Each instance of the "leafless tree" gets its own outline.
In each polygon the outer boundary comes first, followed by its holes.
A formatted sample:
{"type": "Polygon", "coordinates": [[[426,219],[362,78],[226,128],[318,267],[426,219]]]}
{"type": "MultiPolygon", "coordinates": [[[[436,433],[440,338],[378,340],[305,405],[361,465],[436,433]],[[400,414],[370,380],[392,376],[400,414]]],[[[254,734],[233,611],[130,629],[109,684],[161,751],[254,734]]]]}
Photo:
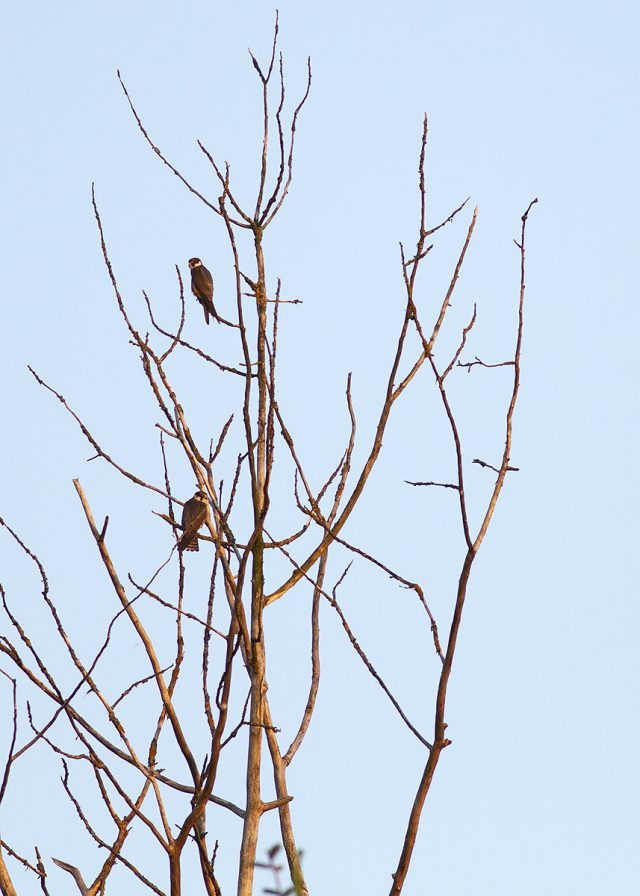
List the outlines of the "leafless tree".
{"type": "MultiPolygon", "coordinates": [[[[48,645],[39,641],[24,610],[1,587],[4,627],[0,642],[3,680],[9,692],[7,753],[0,781],[0,802],[6,794],[16,762],[36,745],[45,744],[62,769],[62,784],[81,825],[98,848],[99,863],[91,872],[58,858],[52,860],[72,877],[83,896],[105,893],[113,868],[125,868],[142,889],[179,896],[187,844],[193,844],[204,894],[221,894],[215,868],[217,845],[207,823],[208,808],[235,814],[243,824],[237,879],[239,896],[252,895],[257,865],[273,871],[278,892],[308,893],[295,834],[287,775],[311,725],[320,679],[319,605],[324,601],[333,608],[361,662],[424,752],[424,768],[410,808],[390,894],[401,894],[412,858],[424,805],[447,738],[447,696],[471,573],[512,465],[512,430],[519,389],[525,288],[525,231],[532,202],[522,216],[519,240],[520,278],[513,354],[498,364],[461,360],[477,315],[474,306],[453,354],[439,361],[436,349],[474,232],[477,210],[469,216],[448,286],[435,311],[423,311],[418,297],[418,276],[440,230],[467,213],[466,201],[435,226],[427,223],[425,165],[428,120],[423,123],[418,166],[418,218],[413,249],[399,248],[404,307],[393,342],[377,424],[361,465],[355,465],[356,419],[349,374],[346,380],[345,413],[351,425],[341,458],[327,470],[323,485],[314,489],[285,412],[278,403],[278,324],[283,305],[300,300],[283,298],[280,283],[267,273],[263,237],[285,203],[292,181],[296,131],[311,85],[311,66],[298,103],[286,115],[285,88],[277,25],[266,65],[251,57],[263,97],[263,133],[257,194],[251,206],[241,205],[227,164],[220,165],[202,142],[198,145],[210,165],[218,199],[199,191],[156,146],[122,79],[122,90],[142,136],[159,159],[214,216],[228,238],[235,281],[235,313],[212,323],[233,333],[242,363],[216,357],[185,338],[185,285],[176,265],[179,318],[173,329],[160,325],[151,297],[144,295],[154,337],[135,321],[109,255],[107,229],[94,192],[92,200],[102,252],[116,304],[157,408],[157,427],[164,477],[159,483],[126,468],[99,442],[67,399],[32,369],[36,381],[59,400],[100,459],[151,499],[166,501],[166,512],[158,512],[175,544],[147,582],[119,572],[109,546],[109,516],[99,520],[79,480],[73,483],[98,555],[118,603],[93,656],[69,634],[37,554],[6,520],[0,519],[6,538],[33,563],[40,580],[42,600],[75,676],[72,684],[55,672],[48,645]],[[378,461],[397,401],[413,390],[421,368],[428,369],[450,431],[456,474],[452,482],[410,481],[413,487],[445,488],[454,494],[465,544],[447,632],[440,629],[426,599],[425,585],[411,580],[342,535],[378,461]],[[338,596],[348,569],[328,582],[328,557],[337,553],[362,560],[413,593],[425,613],[425,635],[439,665],[433,732],[426,737],[388,686],[353,631],[338,596]],[[448,390],[449,376],[473,367],[510,366],[513,386],[504,419],[504,448],[500,460],[473,460],[494,478],[490,497],[473,528],[465,485],[471,467],[464,460],[461,432],[448,390]],[[273,604],[311,585],[311,669],[307,701],[290,744],[282,740],[269,701],[263,619],[273,604]],[[185,557],[179,545],[181,500],[172,487],[172,470],[186,462],[206,500],[207,516],[197,539],[210,561],[209,586],[199,615],[185,609],[185,557]],[[188,356],[201,366],[209,381],[232,380],[241,388],[237,415],[219,423],[219,434],[206,445],[194,433],[172,371],[188,356]],[[131,674],[118,695],[103,674],[105,656],[114,651],[124,622],[143,647],[147,668],[131,674]],[[287,464],[294,470],[290,499],[300,521],[295,530],[277,538],[268,525],[276,465],[287,464]],[[226,800],[219,770],[223,750],[245,750],[246,787],[242,806],[226,800]],[[276,811],[292,889],[283,889],[275,848],[261,864],[257,854],[261,820],[276,811]],[[128,848],[133,831],[145,831],[165,859],[168,873],[155,882],[128,848]],[[134,724],[126,705],[141,690],[146,694],[147,732],[134,724]],[[73,769],[88,768],[95,784],[95,801],[76,794],[73,769]],[[229,467],[223,490],[221,472],[231,432],[244,446],[229,467]],[[172,661],[163,667],[159,641],[170,623],[175,639],[172,661]],[[273,591],[265,590],[265,568],[290,569],[273,591]],[[200,692],[200,716],[185,711],[180,694],[200,692]],[[109,817],[113,832],[106,838],[94,820],[98,808],[109,817]],[[47,701],[49,714],[37,718],[31,707],[34,693],[47,701]],[[272,773],[273,793],[265,799],[261,770],[272,773]],[[21,716],[31,733],[19,738],[21,716]]],[[[0,889],[5,896],[17,893],[9,870],[12,862],[31,870],[46,895],[50,877],[38,849],[30,861],[3,839],[0,852],[0,889]]]]}

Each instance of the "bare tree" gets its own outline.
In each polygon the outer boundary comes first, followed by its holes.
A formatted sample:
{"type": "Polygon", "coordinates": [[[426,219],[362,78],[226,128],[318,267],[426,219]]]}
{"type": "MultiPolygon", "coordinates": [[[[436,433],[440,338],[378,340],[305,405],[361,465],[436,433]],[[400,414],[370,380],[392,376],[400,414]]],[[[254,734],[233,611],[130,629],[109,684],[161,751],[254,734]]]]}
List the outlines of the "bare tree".
{"type": "MultiPolygon", "coordinates": [[[[234,814],[243,822],[237,879],[239,896],[253,894],[255,867],[271,869],[277,892],[308,893],[295,834],[287,775],[312,721],[320,679],[319,607],[323,600],[335,611],[355,652],[425,754],[424,768],[411,806],[390,893],[401,894],[411,862],[422,811],[447,738],[447,696],[471,572],[512,465],[512,428],[519,389],[525,288],[525,234],[531,203],[522,217],[519,240],[520,276],[514,354],[498,364],[460,360],[477,317],[474,306],[453,355],[440,361],[435,351],[475,228],[477,209],[469,217],[447,289],[434,313],[422,312],[417,292],[419,274],[439,231],[466,213],[466,201],[435,226],[427,223],[425,165],[428,130],[425,116],[419,152],[418,218],[413,249],[399,248],[405,306],[392,345],[377,424],[360,466],[355,464],[356,422],[350,375],[346,377],[345,412],[350,430],[340,458],[328,469],[321,487],[314,487],[278,396],[279,316],[284,305],[300,301],[282,297],[280,281],[268,275],[263,240],[286,200],[292,181],[296,131],[311,85],[311,66],[298,102],[288,114],[277,21],[268,62],[251,57],[263,97],[263,132],[257,193],[251,206],[240,202],[227,164],[220,164],[200,141],[217,186],[217,199],[198,190],[155,144],[121,78],[122,89],[141,134],[161,161],[217,220],[229,240],[235,284],[235,311],[230,321],[216,313],[211,325],[229,330],[236,342],[240,362],[218,357],[185,339],[185,284],[176,265],[179,318],[174,328],[160,325],[151,297],[144,295],[154,339],[136,322],[119,285],[95,191],[92,200],[104,261],[118,309],[156,407],[163,482],[125,468],[94,435],[67,399],[32,369],[36,381],[56,397],[77,424],[95,454],[134,486],[167,503],[160,514],[174,545],[146,582],[119,571],[109,546],[109,516],[99,520],[79,480],[73,481],[78,499],[118,605],[93,656],[69,634],[37,554],[5,519],[0,519],[5,535],[33,564],[40,578],[42,599],[74,676],[55,672],[48,646],[30,633],[30,621],[2,587],[5,629],[0,639],[3,679],[10,689],[9,739],[0,786],[0,802],[8,789],[14,764],[37,744],[46,744],[62,766],[62,785],[86,833],[97,846],[98,866],[82,870],[65,858],[52,860],[72,877],[83,896],[105,893],[113,868],[122,866],[143,889],[179,896],[186,856],[195,857],[204,894],[220,896],[215,867],[218,847],[206,821],[209,808],[234,814]],[[441,632],[425,596],[425,589],[342,535],[378,461],[397,401],[412,390],[421,368],[428,369],[449,427],[456,474],[452,482],[410,481],[411,486],[448,489],[457,503],[464,546],[448,632],[441,632]],[[355,635],[338,596],[353,558],[359,558],[414,594],[426,617],[425,632],[440,668],[435,696],[433,733],[426,737],[404,709],[355,635]],[[464,460],[460,426],[446,387],[459,368],[511,366],[513,387],[504,420],[504,450],[498,461],[472,460],[495,480],[478,527],[472,527],[465,484],[470,467],[464,460]],[[264,617],[274,603],[311,586],[311,670],[307,700],[291,742],[282,739],[268,696],[264,617]],[[212,378],[231,380],[240,388],[238,410],[206,445],[193,431],[173,371],[190,357],[212,378]],[[147,668],[130,672],[119,694],[102,674],[104,656],[115,651],[125,622],[143,648],[147,668]],[[290,501],[300,520],[294,531],[277,537],[270,527],[274,472],[280,466],[294,471],[290,501]],[[185,609],[186,547],[205,551],[210,563],[209,586],[200,615],[185,609]],[[264,864],[257,859],[261,821],[276,811],[292,889],[283,889],[275,847],[264,864]],[[223,750],[245,750],[245,793],[241,806],[222,796],[225,785],[219,773],[223,750]],[[168,873],[154,882],[138,852],[128,849],[132,831],[143,832],[164,857],[168,873]],[[187,463],[200,497],[182,513],[172,483],[176,466],[187,463]],[[73,785],[74,770],[88,768],[95,785],[95,801],[78,795],[73,785]],[[145,694],[145,726],[136,725],[126,706],[142,690],[145,694]],[[335,554],[349,559],[342,572],[329,582],[328,559],[335,554]],[[275,589],[265,589],[265,569],[282,569],[289,568],[275,589]],[[168,619],[175,637],[171,662],[163,665],[168,619]],[[185,709],[184,694],[201,694],[198,717],[185,709]],[[30,706],[37,694],[50,707],[47,716],[36,718],[30,706]],[[271,798],[265,797],[263,769],[274,778],[271,798]],[[18,737],[21,713],[31,729],[28,737],[18,737]],[[227,445],[235,438],[241,447],[233,460],[227,445]],[[106,816],[112,828],[108,837],[100,833],[106,816]],[[91,707],[79,698],[89,692],[91,707]]],[[[0,889],[5,896],[17,893],[4,856],[32,871],[46,895],[49,877],[38,848],[31,862],[1,840],[0,889]]]]}

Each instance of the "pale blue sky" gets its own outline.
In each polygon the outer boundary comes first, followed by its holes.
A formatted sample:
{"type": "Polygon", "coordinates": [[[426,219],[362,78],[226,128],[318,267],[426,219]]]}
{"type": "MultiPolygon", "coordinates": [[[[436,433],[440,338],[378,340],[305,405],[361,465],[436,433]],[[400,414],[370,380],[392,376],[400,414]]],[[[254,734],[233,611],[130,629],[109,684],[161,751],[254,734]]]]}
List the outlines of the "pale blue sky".
{"type": "MultiPolygon", "coordinates": [[[[406,894],[635,894],[640,884],[637,770],[639,609],[636,571],[638,452],[636,263],[638,180],[638,12],[635,2],[396,2],[395,5],[279,0],[289,98],[303,91],[307,54],[312,57],[314,85],[298,129],[298,153],[293,191],[266,241],[270,276],[282,276],[284,293],[305,300],[284,312],[281,332],[281,398],[316,483],[338,458],[347,428],[343,405],[344,378],[351,369],[364,453],[402,308],[398,242],[414,243],[417,199],[415,178],[422,114],[431,122],[427,168],[430,224],[442,219],[467,196],[479,207],[478,225],[443,347],[454,346],[474,300],[480,317],[467,355],[502,361],[512,348],[519,257],[512,241],[528,202],[540,198],[530,218],[522,392],[516,418],[513,461],[521,470],[510,479],[473,577],[449,699],[450,737],[427,808],[406,894]]],[[[119,460],[159,482],[156,418],[106,282],[89,197],[93,180],[122,290],[142,321],[141,289],[148,290],[167,322],[176,312],[174,265],[200,254],[212,268],[221,309],[231,309],[231,270],[223,230],[149,151],[133,122],[115,74],[119,68],[157,145],[204,190],[219,195],[195,139],[229,162],[240,196],[252,197],[258,162],[259,89],[245,49],[269,52],[274,7],[258,2],[24,2],[6,7],[0,39],[3,133],[0,333],[4,436],[0,442],[0,512],[26,538],[48,566],[52,587],[76,637],[94,641],[111,600],[70,481],[79,475],[99,514],[111,514],[111,545],[123,570],[143,578],[170,543],[150,510],[165,509],[133,491],[98,462],[59,404],[32,381],[28,363],[63,393],[119,460]]],[[[307,742],[291,774],[293,809],[312,894],[359,895],[387,892],[424,758],[353,655],[329,608],[323,608],[323,677],[319,705],[307,742]]],[[[403,479],[448,479],[454,467],[440,410],[427,375],[398,408],[367,500],[345,536],[424,585],[445,628],[461,541],[449,493],[410,489],[403,479]]],[[[434,663],[426,635],[401,630],[413,616],[408,596],[356,563],[342,593],[345,610],[369,653],[427,734],[431,731],[434,663]]],[[[45,750],[18,765],[0,819],[0,834],[25,853],[52,815],[64,820],[35,839],[46,857],[54,854],[82,866],[89,878],[97,860],[63,801],[57,767],[45,750]]],[[[271,701],[284,727],[294,727],[304,700],[307,668],[306,606],[283,600],[272,608],[271,701]]],[[[508,372],[458,372],[451,388],[466,439],[466,457],[499,457],[508,372]]],[[[29,569],[0,532],[0,581],[40,638],[48,638],[29,569]]],[[[236,392],[189,381],[191,368],[175,375],[205,441],[232,411],[236,392]]],[[[440,295],[469,216],[444,232],[420,286],[425,315],[440,295]]],[[[230,892],[239,822],[224,816],[208,821],[220,825],[219,875],[230,892]]],[[[490,480],[476,467],[469,472],[472,499],[481,501],[490,480]]],[[[73,893],[73,881],[51,868],[52,889],[73,893]]],[[[189,304],[189,333],[203,337],[199,309],[189,304]]],[[[175,487],[188,495],[191,473],[175,468],[175,487]]],[[[226,797],[242,801],[232,763],[226,797]]],[[[19,893],[37,893],[35,881],[18,872],[19,893]]]]}

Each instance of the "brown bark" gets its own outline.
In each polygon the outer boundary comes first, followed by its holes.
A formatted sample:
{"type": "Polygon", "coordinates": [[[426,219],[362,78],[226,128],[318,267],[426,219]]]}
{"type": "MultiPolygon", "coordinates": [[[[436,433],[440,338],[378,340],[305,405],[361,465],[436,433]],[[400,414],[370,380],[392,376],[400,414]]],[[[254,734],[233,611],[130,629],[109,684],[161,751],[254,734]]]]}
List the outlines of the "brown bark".
{"type": "Polygon", "coordinates": [[[3,896],[18,896],[14,887],[4,860],[1,847],[0,849],[0,891],[3,896]]]}

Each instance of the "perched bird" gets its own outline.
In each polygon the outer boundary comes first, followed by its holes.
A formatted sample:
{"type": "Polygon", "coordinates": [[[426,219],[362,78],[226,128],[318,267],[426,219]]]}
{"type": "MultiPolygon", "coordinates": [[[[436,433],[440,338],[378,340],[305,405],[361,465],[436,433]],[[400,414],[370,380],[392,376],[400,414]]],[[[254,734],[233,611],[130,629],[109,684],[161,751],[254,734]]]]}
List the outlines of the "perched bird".
{"type": "Polygon", "coordinates": [[[203,308],[206,324],[209,324],[209,319],[210,315],[216,319],[218,317],[213,304],[213,280],[210,271],[204,266],[199,258],[195,257],[188,260],[188,264],[191,271],[191,287],[194,295],[203,308]]]}
{"type": "Polygon", "coordinates": [[[207,518],[207,498],[205,493],[199,488],[193,497],[184,504],[182,516],[182,523],[183,533],[178,542],[178,547],[180,551],[198,551],[199,547],[197,533],[200,528],[207,518]]]}

